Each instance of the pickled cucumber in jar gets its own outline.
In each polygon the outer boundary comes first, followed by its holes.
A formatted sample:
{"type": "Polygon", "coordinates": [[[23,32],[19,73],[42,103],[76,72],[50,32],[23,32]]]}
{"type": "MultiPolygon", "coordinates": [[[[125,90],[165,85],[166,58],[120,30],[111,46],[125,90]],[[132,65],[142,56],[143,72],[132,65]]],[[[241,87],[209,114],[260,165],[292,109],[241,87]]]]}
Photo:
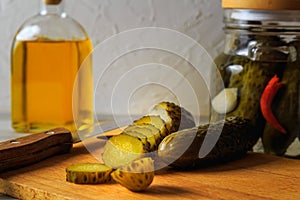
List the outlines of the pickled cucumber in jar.
{"type": "MultiPolygon", "coordinates": [[[[259,0],[222,0],[222,5],[224,9],[224,18],[225,44],[223,53],[215,59],[217,70],[213,73],[220,73],[224,84],[224,88],[214,88],[214,93],[212,97],[212,116],[224,115],[226,117],[231,116],[242,117],[249,120],[255,128],[251,131],[255,139],[250,142],[254,145],[261,136],[263,147],[260,151],[277,155],[285,155],[292,142],[298,142],[298,147],[294,153],[300,155],[300,143],[297,139],[300,134],[300,111],[299,107],[300,101],[300,60],[300,4],[289,3],[289,0],[284,3],[272,0],[263,2],[259,0]]],[[[216,78],[212,78],[212,82],[220,82],[216,78]]]]}
{"type": "MultiPolygon", "coordinates": [[[[300,130],[299,100],[300,82],[300,65],[298,56],[293,56],[293,61],[286,58],[287,62],[283,62],[284,58],[277,55],[268,55],[267,59],[254,61],[244,56],[221,54],[215,61],[224,83],[225,89],[215,89],[219,92],[212,101],[213,112],[226,114],[226,116],[237,116],[251,120],[255,128],[252,132],[256,139],[250,142],[254,145],[261,136],[264,148],[264,152],[279,155],[284,155],[287,149],[294,140],[299,136],[300,130]],[[218,102],[226,101],[224,109],[218,108],[218,102]],[[219,94],[223,94],[223,99],[218,99],[219,94]]],[[[288,44],[281,41],[271,42],[266,42],[274,39],[274,37],[258,37],[254,39],[265,46],[272,44],[272,46],[291,46],[299,49],[299,44],[294,42],[288,44]]]]}
{"type": "MultiPolygon", "coordinates": [[[[273,126],[269,123],[266,124],[262,138],[263,143],[265,152],[277,155],[284,155],[286,151],[291,144],[300,134],[300,109],[299,105],[300,99],[300,59],[299,55],[296,55],[296,61],[287,63],[282,75],[281,82],[283,86],[278,92],[274,98],[271,105],[270,104],[270,109],[277,120],[277,123],[283,128],[279,129],[273,126]]],[[[293,42],[289,45],[297,48],[297,53],[300,49],[300,42],[293,42]]]]}
{"type": "Polygon", "coordinates": [[[270,79],[276,74],[280,74],[283,68],[281,64],[279,63],[253,61],[248,58],[241,56],[229,55],[223,54],[215,59],[216,64],[224,82],[224,89],[219,90],[214,98],[213,97],[212,104],[213,112],[220,114],[226,114],[227,117],[232,116],[236,116],[251,120],[254,128],[251,132],[253,135],[254,141],[249,141],[252,145],[255,145],[257,141],[264,131],[265,121],[260,108],[260,99],[263,92],[270,79]],[[225,100],[225,108],[222,110],[216,107],[220,104],[225,100]],[[218,100],[218,95],[224,96],[218,100]]]}

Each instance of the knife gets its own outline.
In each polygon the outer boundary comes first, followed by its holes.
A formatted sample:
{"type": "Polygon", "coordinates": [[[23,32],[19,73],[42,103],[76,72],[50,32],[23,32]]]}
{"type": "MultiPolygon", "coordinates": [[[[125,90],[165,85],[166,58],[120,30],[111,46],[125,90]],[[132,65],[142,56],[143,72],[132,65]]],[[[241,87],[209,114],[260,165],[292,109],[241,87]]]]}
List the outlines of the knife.
{"type": "Polygon", "coordinates": [[[116,129],[116,130],[131,123],[132,120],[127,119],[123,120],[117,122],[114,120],[104,122],[100,124],[96,123],[87,129],[79,130],[75,133],[71,133],[68,129],[62,128],[57,128],[53,129],[43,132],[32,134],[2,142],[0,142],[0,172],[1,172],[26,166],[37,162],[45,159],[54,155],[68,153],[72,147],[74,142],[75,143],[79,142],[91,137],[97,136],[102,138],[105,137],[109,137],[117,134],[121,132],[121,130],[115,132],[109,133],[105,133],[108,131],[116,129]]]}

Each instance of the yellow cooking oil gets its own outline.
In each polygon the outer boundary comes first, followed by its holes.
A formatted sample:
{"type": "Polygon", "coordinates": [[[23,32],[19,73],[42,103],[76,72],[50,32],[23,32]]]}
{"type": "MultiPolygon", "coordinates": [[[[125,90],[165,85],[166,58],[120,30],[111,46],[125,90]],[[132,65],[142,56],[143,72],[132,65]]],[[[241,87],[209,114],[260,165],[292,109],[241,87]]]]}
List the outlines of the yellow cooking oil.
{"type": "Polygon", "coordinates": [[[11,86],[12,110],[12,126],[18,132],[28,132],[33,133],[47,130],[57,127],[64,127],[72,131],[90,126],[93,122],[93,98],[92,59],[89,55],[92,50],[92,45],[90,39],[69,41],[55,41],[43,38],[33,41],[16,41],[12,50],[11,86]]]}

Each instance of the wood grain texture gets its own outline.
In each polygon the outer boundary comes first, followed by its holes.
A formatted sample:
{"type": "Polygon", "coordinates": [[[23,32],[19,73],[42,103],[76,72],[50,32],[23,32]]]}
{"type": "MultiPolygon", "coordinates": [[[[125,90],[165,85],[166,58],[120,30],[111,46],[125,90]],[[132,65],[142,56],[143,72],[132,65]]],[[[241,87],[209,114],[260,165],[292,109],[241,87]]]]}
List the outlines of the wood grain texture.
{"type": "MultiPolygon", "coordinates": [[[[300,161],[259,154],[252,153],[239,160],[227,163],[222,165],[190,171],[175,171],[169,168],[157,172],[153,182],[149,189],[143,193],[134,193],[115,183],[95,185],[78,185],[66,182],[66,175],[65,168],[70,165],[75,163],[94,162],[100,162],[90,154],[82,143],[75,145],[69,154],[59,155],[27,167],[20,169],[6,172],[0,174],[0,193],[6,194],[21,199],[103,199],[132,199],[139,200],[152,199],[156,200],[175,199],[272,199],[300,199],[300,161]]],[[[94,150],[94,155],[101,152],[94,150]]],[[[97,145],[102,142],[98,140],[97,145]]]]}

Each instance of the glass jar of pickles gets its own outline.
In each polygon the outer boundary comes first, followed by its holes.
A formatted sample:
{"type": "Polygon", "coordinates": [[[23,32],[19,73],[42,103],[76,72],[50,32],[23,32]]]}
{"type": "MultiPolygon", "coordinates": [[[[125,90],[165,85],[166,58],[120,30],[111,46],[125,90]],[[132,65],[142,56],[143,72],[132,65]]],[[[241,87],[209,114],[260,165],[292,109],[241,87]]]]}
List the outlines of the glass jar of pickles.
{"type": "Polygon", "coordinates": [[[33,133],[43,131],[57,127],[64,127],[74,132],[78,129],[90,126],[93,122],[93,82],[91,56],[87,56],[92,52],[92,44],[86,32],[79,23],[67,16],[64,10],[64,0],[41,0],[41,8],[40,13],[27,20],[20,28],[16,34],[13,42],[11,55],[11,82],[12,126],[18,132],[26,132],[33,133]],[[75,117],[78,123],[74,122],[75,117]]]}
{"type": "MultiPolygon", "coordinates": [[[[291,143],[295,141],[300,134],[300,1],[288,0],[223,0],[225,31],[225,47],[223,53],[214,59],[223,80],[225,89],[221,89],[217,93],[224,93],[227,101],[232,101],[225,104],[227,107],[225,111],[226,116],[238,116],[246,118],[252,121],[254,128],[252,133],[257,139],[261,136],[265,152],[283,156],[291,143]]],[[[213,112],[220,112],[217,108],[213,112]]]]}

